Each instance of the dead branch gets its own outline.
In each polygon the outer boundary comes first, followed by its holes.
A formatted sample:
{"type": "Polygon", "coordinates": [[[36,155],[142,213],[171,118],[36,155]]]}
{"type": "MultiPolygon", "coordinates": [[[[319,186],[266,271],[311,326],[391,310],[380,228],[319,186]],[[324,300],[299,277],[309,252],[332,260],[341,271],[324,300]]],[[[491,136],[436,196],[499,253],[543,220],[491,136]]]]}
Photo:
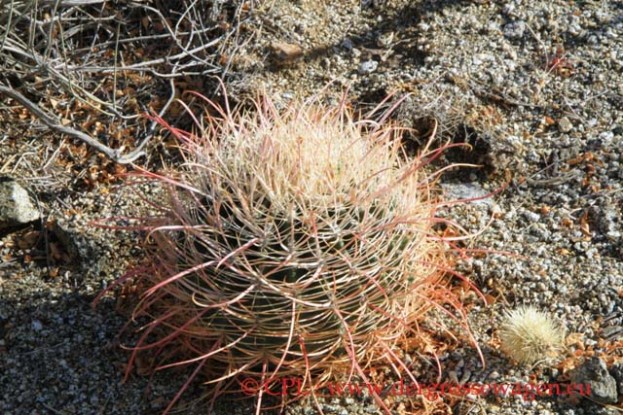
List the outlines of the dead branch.
{"type": "Polygon", "coordinates": [[[139,120],[140,114],[149,111],[163,119],[168,111],[177,110],[174,99],[186,90],[208,88],[205,75],[227,76],[233,62],[245,40],[253,37],[250,31],[243,29],[245,21],[253,19],[253,5],[257,0],[169,0],[165,1],[121,0],[113,3],[102,0],[0,0],[0,94],[12,98],[52,130],[80,140],[118,163],[130,163],[142,156],[147,139],[131,152],[123,149],[134,148],[133,136],[152,137],[157,124],[145,125],[139,120]],[[81,131],[60,122],[60,115],[43,103],[34,103],[19,92],[32,91],[50,98],[50,102],[79,101],[73,121],[82,126],[81,131]],[[119,149],[107,147],[87,126],[109,126],[105,133],[121,144],[112,144],[119,149]]]}
{"type": "Polygon", "coordinates": [[[113,149],[104,145],[95,139],[82,132],[66,126],[62,125],[38,106],[21,94],[13,89],[0,85],[0,94],[3,94],[17,101],[25,107],[46,125],[53,130],[70,136],[78,139],[84,142],[88,145],[103,153],[114,161],[120,164],[128,164],[133,162],[146,153],[142,151],[150,137],[145,138],[135,150],[127,154],[123,155],[119,149],[113,149]]]}

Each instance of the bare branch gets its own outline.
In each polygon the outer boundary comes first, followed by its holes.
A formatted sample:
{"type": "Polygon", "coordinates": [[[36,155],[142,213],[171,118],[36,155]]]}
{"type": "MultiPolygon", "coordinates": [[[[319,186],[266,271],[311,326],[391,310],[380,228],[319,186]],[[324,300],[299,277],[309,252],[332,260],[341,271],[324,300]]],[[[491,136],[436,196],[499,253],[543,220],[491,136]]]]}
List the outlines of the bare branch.
{"type": "Polygon", "coordinates": [[[0,0],[0,96],[6,95],[25,107],[51,129],[82,141],[119,163],[130,163],[143,155],[147,139],[143,140],[137,148],[125,155],[125,148],[133,148],[134,144],[125,144],[129,132],[144,137],[152,136],[156,124],[147,125],[141,122],[138,114],[149,111],[163,119],[172,108],[176,95],[190,88],[204,88],[205,76],[211,73],[225,78],[240,47],[255,36],[242,30],[244,21],[253,17],[253,0],[172,0],[163,2],[146,0],[125,0],[117,2],[113,8],[104,0],[0,0]],[[62,125],[59,113],[42,104],[32,102],[17,91],[34,91],[55,101],[75,100],[81,103],[73,121],[90,125],[109,125],[108,133],[122,142],[117,149],[108,148],[90,129],[62,125]]]}
{"type": "Polygon", "coordinates": [[[0,94],[3,94],[17,101],[25,107],[46,125],[53,130],[58,132],[78,139],[84,142],[88,145],[103,153],[114,161],[120,164],[128,164],[133,162],[137,159],[145,154],[143,149],[150,137],[145,138],[135,150],[127,154],[122,155],[120,150],[109,148],[90,136],[82,132],[66,126],[61,125],[60,123],[34,103],[20,93],[10,88],[0,85],[0,94]]]}

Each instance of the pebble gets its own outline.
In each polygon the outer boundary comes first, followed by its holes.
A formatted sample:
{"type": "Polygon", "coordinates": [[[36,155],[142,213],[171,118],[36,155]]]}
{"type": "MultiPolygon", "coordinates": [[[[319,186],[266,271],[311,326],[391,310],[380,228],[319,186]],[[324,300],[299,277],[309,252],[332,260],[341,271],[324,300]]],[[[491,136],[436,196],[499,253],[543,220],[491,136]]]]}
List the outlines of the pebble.
{"type": "Polygon", "coordinates": [[[492,206],[493,202],[492,198],[486,196],[490,193],[486,190],[478,183],[443,183],[442,187],[444,190],[447,200],[461,200],[478,199],[469,202],[470,204],[492,206]]]}
{"type": "Polygon", "coordinates": [[[489,374],[488,378],[491,380],[496,380],[500,378],[500,374],[496,371],[494,370],[489,374]]]}
{"type": "Polygon", "coordinates": [[[615,379],[619,393],[619,397],[623,397],[623,363],[615,363],[617,364],[613,364],[609,371],[611,376],[615,379]]]}
{"type": "Polygon", "coordinates": [[[570,376],[573,383],[580,384],[590,385],[591,395],[590,399],[596,402],[604,404],[612,404],[618,402],[617,382],[610,374],[607,369],[606,364],[600,358],[594,357],[584,362],[583,364],[572,371],[570,376]]]}
{"type": "Polygon", "coordinates": [[[570,120],[566,117],[562,117],[558,122],[558,127],[561,132],[566,133],[567,133],[573,130],[573,125],[570,120]]]}
{"type": "Polygon", "coordinates": [[[354,46],[354,45],[351,39],[347,37],[342,40],[341,45],[343,48],[350,52],[351,51],[353,50],[354,46]]]}
{"type": "Polygon", "coordinates": [[[0,176],[0,230],[11,227],[20,226],[40,219],[40,211],[35,207],[27,190],[13,179],[5,176],[0,176]]]}
{"type": "Polygon", "coordinates": [[[292,63],[302,57],[304,52],[300,45],[283,42],[273,42],[271,45],[271,51],[273,55],[278,61],[280,63],[287,64],[292,63]]]}
{"type": "Polygon", "coordinates": [[[541,216],[535,212],[527,211],[523,213],[523,215],[529,222],[534,223],[538,222],[540,220],[541,216]]]}
{"type": "Polygon", "coordinates": [[[526,30],[526,23],[520,20],[506,24],[503,29],[504,35],[506,38],[516,40],[520,39],[523,37],[526,30]]]}
{"type": "Polygon", "coordinates": [[[42,323],[38,320],[33,320],[31,325],[33,330],[36,332],[37,332],[41,331],[43,327],[42,323]]]}
{"type": "Polygon", "coordinates": [[[377,70],[378,66],[378,62],[374,60],[369,60],[361,63],[359,67],[359,71],[358,72],[363,75],[364,74],[368,74],[373,72],[377,70]]]}

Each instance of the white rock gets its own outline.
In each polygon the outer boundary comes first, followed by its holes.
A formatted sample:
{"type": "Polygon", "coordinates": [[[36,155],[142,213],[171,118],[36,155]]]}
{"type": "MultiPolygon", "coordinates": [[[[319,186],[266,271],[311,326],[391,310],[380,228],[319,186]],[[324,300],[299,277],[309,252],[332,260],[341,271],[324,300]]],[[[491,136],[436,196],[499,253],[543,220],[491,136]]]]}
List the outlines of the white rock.
{"type": "Polygon", "coordinates": [[[36,220],[40,218],[40,214],[33,204],[26,190],[13,180],[5,178],[0,178],[0,229],[25,224],[36,220]]]}
{"type": "Polygon", "coordinates": [[[361,74],[365,74],[374,72],[377,68],[378,66],[378,62],[373,60],[369,60],[362,63],[361,64],[359,68],[359,73],[361,74]]]}
{"type": "Polygon", "coordinates": [[[562,117],[558,122],[558,127],[561,132],[565,133],[569,132],[573,129],[573,125],[567,117],[562,117]]]}

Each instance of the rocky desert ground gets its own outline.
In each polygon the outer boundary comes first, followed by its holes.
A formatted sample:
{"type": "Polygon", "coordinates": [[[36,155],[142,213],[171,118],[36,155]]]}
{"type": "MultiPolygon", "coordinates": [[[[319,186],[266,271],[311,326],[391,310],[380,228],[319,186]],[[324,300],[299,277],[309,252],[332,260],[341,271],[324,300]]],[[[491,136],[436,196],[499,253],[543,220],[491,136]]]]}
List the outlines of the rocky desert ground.
{"type": "MultiPolygon", "coordinates": [[[[189,376],[184,370],[149,373],[150,362],[140,362],[127,381],[121,382],[128,353],[119,346],[134,340],[117,336],[129,317],[123,297],[107,296],[93,309],[94,296],[118,278],[141,254],[141,233],[108,229],[100,224],[116,224],[147,209],[126,174],[140,168],[155,171],[176,165],[175,142],[143,114],[152,113],[181,128],[190,125],[183,107],[174,99],[190,102],[186,91],[196,91],[222,103],[221,79],[233,104],[266,93],[280,106],[319,94],[329,103],[345,94],[354,107],[363,111],[405,99],[392,115],[392,121],[409,129],[404,138],[416,152],[437,124],[436,143],[468,143],[471,149],[450,150],[439,163],[470,163],[481,167],[449,172],[439,183],[449,200],[493,194],[490,198],[454,206],[444,213],[471,232],[482,231],[472,244],[488,252],[465,261],[460,270],[483,293],[485,301],[466,293],[471,327],[486,362],[484,368],[475,346],[465,339],[455,339],[439,355],[444,381],[455,383],[588,383],[594,391],[590,399],[563,395],[530,399],[520,395],[446,396],[432,402],[417,398],[391,404],[395,413],[590,415],[621,413],[623,391],[623,2],[587,0],[526,1],[522,0],[268,0],[262,1],[66,0],[35,2],[6,0],[0,3],[0,150],[0,296],[0,412],[5,415],[40,414],[160,414],[189,376]],[[553,360],[530,367],[515,364],[500,351],[498,332],[506,311],[528,304],[551,315],[566,331],[565,350],[553,360]],[[133,163],[119,163],[62,127],[83,133],[102,145],[126,154],[145,143],[133,163]],[[16,92],[49,117],[47,121],[11,93],[16,92]],[[15,199],[26,210],[14,213],[15,199]]],[[[343,396],[320,403],[324,414],[375,414],[379,409],[369,397],[343,396]]],[[[183,396],[179,414],[206,414],[201,382],[194,382],[183,396]]],[[[216,414],[253,414],[252,402],[223,399],[213,408],[216,414]]],[[[434,379],[435,361],[424,353],[415,366],[418,379],[434,379]]],[[[319,409],[306,402],[286,407],[287,414],[316,414],[319,409]]],[[[158,190],[140,185],[143,192],[157,194],[158,190]]]]}

